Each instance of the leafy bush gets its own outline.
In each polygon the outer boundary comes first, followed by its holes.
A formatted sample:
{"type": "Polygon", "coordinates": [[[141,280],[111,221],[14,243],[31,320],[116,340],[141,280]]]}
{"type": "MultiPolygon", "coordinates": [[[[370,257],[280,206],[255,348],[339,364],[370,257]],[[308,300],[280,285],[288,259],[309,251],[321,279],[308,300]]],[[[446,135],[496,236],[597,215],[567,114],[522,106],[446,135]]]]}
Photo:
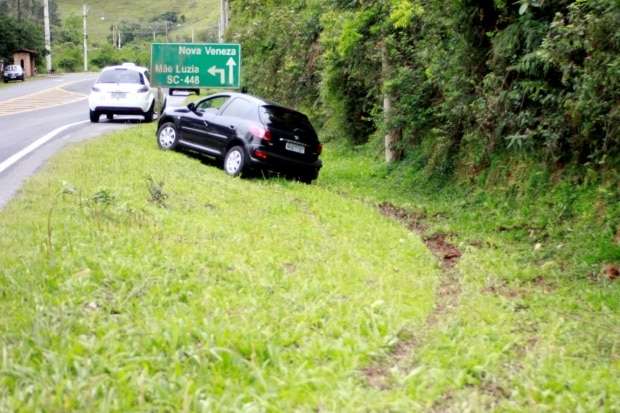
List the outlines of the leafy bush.
{"type": "Polygon", "coordinates": [[[66,72],[73,72],[78,71],[83,68],[83,55],[81,47],[72,43],[68,42],[54,47],[54,63],[56,67],[66,72]]]}
{"type": "Polygon", "coordinates": [[[341,0],[288,1],[263,3],[258,14],[255,0],[233,1],[233,25],[229,35],[244,45],[245,82],[253,92],[297,106],[310,107],[330,136],[345,138],[356,145],[395,130],[402,136],[399,149],[406,154],[420,150],[420,144],[435,146],[433,168],[450,174],[457,163],[469,165],[470,171],[480,171],[495,155],[527,156],[550,165],[593,162],[599,165],[609,164],[620,156],[620,3],[613,0],[523,0],[516,2],[504,0],[457,0],[453,2],[404,0],[352,2],[341,0]],[[391,96],[392,110],[390,118],[384,119],[383,96],[391,96]]]}

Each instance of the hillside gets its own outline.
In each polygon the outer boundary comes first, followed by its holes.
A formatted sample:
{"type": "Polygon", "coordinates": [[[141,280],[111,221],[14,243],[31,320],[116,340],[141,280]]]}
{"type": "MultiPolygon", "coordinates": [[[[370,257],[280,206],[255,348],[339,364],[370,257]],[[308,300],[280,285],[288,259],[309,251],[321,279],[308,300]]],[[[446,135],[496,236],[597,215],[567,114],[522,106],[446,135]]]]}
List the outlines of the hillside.
{"type": "MultiPolygon", "coordinates": [[[[219,8],[217,0],[180,0],[173,2],[162,0],[139,0],[128,2],[114,0],[89,4],[88,30],[92,44],[96,46],[106,42],[111,32],[110,26],[120,24],[122,21],[139,24],[144,34],[151,34],[154,29],[157,33],[157,38],[162,41],[165,37],[165,32],[163,20],[158,24],[151,21],[166,12],[176,12],[180,19],[178,26],[170,25],[169,41],[190,41],[192,28],[195,30],[195,41],[202,41],[214,40],[213,35],[217,30],[217,23],[219,8]]],[[[62,19],[72,15],[81,15],[83,0],[58,0],[58,11],[62,19]]]]}

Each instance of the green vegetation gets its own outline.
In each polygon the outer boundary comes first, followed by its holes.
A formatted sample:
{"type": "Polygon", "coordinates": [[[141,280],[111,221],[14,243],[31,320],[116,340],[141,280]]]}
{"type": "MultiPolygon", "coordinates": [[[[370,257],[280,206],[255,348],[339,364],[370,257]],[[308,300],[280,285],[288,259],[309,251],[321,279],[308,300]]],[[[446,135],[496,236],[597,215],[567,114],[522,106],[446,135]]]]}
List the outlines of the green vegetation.
{"type": "Polygon", "coordinates": [[[0,61],[11,62],[15,50],[22,48],[32,49],[41,54],[44,50],[43,41],[43,31],[37,26],[29,22],[24,22],[20,23],[14,18],[0,14],[0,61]]]}
{"type": "Polygon", "coordinates": [[[384,399],[382,393],[368,393],[359,370],[400,335],[417,329],[431,308],[438,269],[422,242],[397,224],[381,218],[375,210],[322,189],[292,182],[231,179],[220,170],[178,153],[158,151],[151,126],[144,126],[68,150],[25,187],[21,196],[0,212],[0,301],[0,410],[131,410],[207,410],[278,409],[325,406],[331,410],[355,410],[384,399]]]}
{"type": "Polygon", "coordinates": [[[380,175],[399,184],[395,191],[408,199],[426,199],[430,204],[441,203],[448,214],[456,212],[477,228],[490,219],[494,224],[485,236],[500,231],[521,239],[563,239],[561,252],[571,263],[564,276],[585,279],[608,264],[620,266],[620,253],[613,239],[620,226],[620,169],[620,111],[620,2],[609,0],[575,1],[428,1],[406,0],[354,2],[331,0],[299,1],[271,2],[258,13],[252,0],[233,1],[233,26],[227,35],[244,46],[244,82],[251,91],[307,110],[321,130],[323,139],[376,155],[389,151],[389,168],[378,158],[360,168],[359,180],[379,171],[380,175]],[[268,22],[276,22],[281,31],[274,31],[268,22]],[[386,99],[391,110],[383,110],[386,99]]]}
{"type": "Polygon", "coordinates": [[[313,110],[334,139],[345,138],[356,144],[381,140],[388,134],[394,141],[388,147],[397,159],[424,152],[428,173],[450,177],[462,165],[473,172],[485,169],[499,157],[528,157],[535,162],[544,161],[549,168],[571,164],[618,165],[620,153],[620,112],[617,107],[620,96],[620,3],[614,0],[540,1],[536,0],[432,1],[406,0],[350,2],[335,0],[269,2],[257,11],[254,0],[241,0],[232,2],[234,19],[228,38],[240,41],[244,47],[245,80],[250,90],[313,110]],[[392,104],[388,113],[383,108],[384,97],[392,104]]]}
{"type": "Polygon", "coordinates": [[[418,345],[386,375],[400,396],[419,402],[414,408],[433,408],[439,411],[489,410],[508,411],[616,411],[620,406],[618,376],[620,369],[618,342],[620,338],[620,286],[599,262],[618,262],[620,258],[620,201],[617,171],[610,171],[602,178],[592,170],[584,180],[570,170],[554,176],[543,175],[543,166],[509,159],[493,164],[474,181],[432,182],[420,167],[405,164],[395,169],[376,161],[375,151],[368,147],[331,146],[327,149],[326,169],[319,185],[355,200],[371,204],[393,202],[406,208],[427,237],[437,233],[445,234],[463,253],[451,286],[442,288],[457,302],[425,331],[421,332],[418,345]]]}
{"type": "MultiPolygon", "coordinates": [[[[155,41],[168,41],[182,42],[191,41],[193,33],[196,42],[215,41],[217,34],[217,20],[219,13],[219,0],[198,1],[194,0],[183,0],[172,3],[161,0],[154,1],[104,2],[89,5],[88,23],[89,45],[89,64],[96,69],[108,65],[130,61],[143,65],[148,65],[150,60],[150,42],[155,41]],[[121,49],[117,48],[119,30],[121,34],[121,49]]],[[[83,1],[60,0],[50,2],[50,15],[52,35],[53,66],[55,71],[66,72],[80,71],[83,67],[83,28],[82,9],[83,1]]],[[[43,56],[43,23],[42,8],[38,1],[24,0],[0,0],[1,27],[0,32],[0,58],[10,59],[13,50],[23,47],[36,50],[43,56]]],[[[41,72],[44,68],[44,59],[40,58],[37,63],[41,72]]]]}
{"type": "MultiPolygon", "coordinates": [[[[148,66],[150,62],[150,42],[155,41],[191,41],[192,29],[196,41],[214,41],[217,32],[218,0],[199,2],[192,0],[184,0],[171,4],[164,1],[130,2],[123,4],[105,2],[89,6],[88,26],[89,30],[89,57],[90,65],[99,68],[109,65],[125,62],[134,62],[141,65],[148,66]],[[119,41],[117,36],[120,31],[122,48],[117,48],[119,41]]],[[[57,67],[66,71],[77,71],[82,67],[82,19],[81,15],[82,1],[63,0],[58,2],[58,9],[64,25],[56,27],[54,39],[54,50],[57,60],[57,67]]]]}
{"type": "MultiPolygon", "coordinates": [[[[164,41],[167,21],[170,41],[191,41],[191,32],[193,27],[197,41],[216,40],[217,28],[217,20],[219,13],[219,0],[183,0],[172,2],[161,0],[141,0],[128,2],[99,2],[95,4],[89,4],[89,17],[88,21],[90,38],[94,47],[102,46],[107,43],[111,43],[112,25],[120,25],[123,33],[123,43],[129,43],[135,39],[152,40],[153,31],[159,41],[164,41]]],[[[72,16],[82,16],[82,0],[57,0],[59,14],[63,21],[72,16]]]]}
{"type": "MultiPolygon", "coordinates": [[[[27,184],[21,195],[0,212],[0,261],[0,410],[139,410],[236,411],[245,409],[279,411],[324,409],[330,411],[500,410],[613,411],[620,408],[619,360],[620,286],[596,274],[586,279],[579,274],[582,255],[594,241],[586,225],[598,220],[579,211],[586,198],[616,208],[603,192],[592,193],[587,182],[576,187],[569,219],[552,228],[573,228],[570,235],[540,228],[539,214],[520,201],[537,195],[511,188],[513,204],[503,204],[507,198],[500,190],[468,192],[455,185],[450,196],[434,194],[422,186],[412,191],[421,176],[401,175],[378,163],[369,152],[332,144],[326,147],[326,167],[316,186],[281,180],[242,180],[229,178],[220,169],[180,153],[158,151],[151,126],[145,125],[67,150],[27,184]],[[463,253],[453,277],[440,269],[417,236],[394,221],[380,216],[375,205],[387,201],[406,207],[428,235],[442,231],[463,253]],[[585,248],[575,248],[581,236],[585,248]]],[[[560,201],[563,191],[551,184],[538,195],[544,201],[560,201]]],[[[503,166],[490,168],[499,174],[503,166]]]]}
{"type": "MultiPolygon", "coordinates": [[[[0,410],[53,410],[318,411],[620,411],[620,403],[620,117],[620,6],[616,0],[427,1],[233,0],[229,40],[241,42],[244,52],[244,84],[254,93],[307,110],[325,142],[324,168],[316,186],[281,180],[238,180],[195,158],[156,149],[152,126],[142,126],[69,149],[29,182],[22,194],[0,213],[0,277],[0,410]],[[393,159],[382,161],[387,148],[393,159]]],[[[93,63],[147,59],[139,22],[191,19],[186,10],[158,8],[126,22],[135,39],[120,51],[100,42],[92,56],[93,63]]],[[[80,21],[61,8],[65,23],[57,38],[75,43],[80,21]]]]}

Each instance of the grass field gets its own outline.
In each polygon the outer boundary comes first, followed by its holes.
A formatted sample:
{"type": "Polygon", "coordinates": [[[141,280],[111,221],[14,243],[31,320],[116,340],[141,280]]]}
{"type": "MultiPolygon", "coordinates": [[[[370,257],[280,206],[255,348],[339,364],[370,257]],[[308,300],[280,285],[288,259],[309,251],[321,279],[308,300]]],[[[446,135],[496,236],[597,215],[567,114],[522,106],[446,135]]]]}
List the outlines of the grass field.
{"type": "MultiPolygon", "coordinates": [[[[89,7],[89,16],[88,20],[89,34],[91,42],[102,44],[111,33],[110,26],[125,21],[143,24],[146,31],[150,33],[151,20],[165,12],[173,11],[186,17],[184,22],[179,22],[180,26],[170,26],[169,36],[171,41],[187,41],[191,39],[191,32],[193,28],[197,37],[195,41],[203,41],[207,40],[199,37],[207,30],[211,31],[216,28],[219,14],[219,0],[181,0],[173,2],[161,0],[139,0],[129,2],[125,1],[113,0],[96,3],[87,3],[89,7]]],[[[73,15],[82,15],[83,0],[58,0],[58,8],[61,18],[73,15]]],[[[158,40],[163,42],[164,36],[164,29],[159,27],[158,40]]]]}
{"type": "MultiPolygon", "coordinates": [[[[71,148],[56,158],[0,214],[0,410],[7,411],[421,411],[618,411],[620,407],[620,283],[576,275],[583,268],[558,252],[556,234],[548,235],[543,246],[532,248],[531,239],[514,231],[494,231],[500,216],[453,191],[451,199],[403,189],[411,182],[375,162],[368,154],[327,144],[324,170],[316,186],[281,180],[232,180],[217,167],[180,153],[162,152],[156,148],[152,126],[145,125],[71,148]],[[462,254],[454,266],[442,264],[428,251],[438,233],[462,254]],[[376,205],[390,202],[403,211],[398,220],[383,216],[376,205]]],[[[583,251],[574,249],[575,262],[583,251]]]]}

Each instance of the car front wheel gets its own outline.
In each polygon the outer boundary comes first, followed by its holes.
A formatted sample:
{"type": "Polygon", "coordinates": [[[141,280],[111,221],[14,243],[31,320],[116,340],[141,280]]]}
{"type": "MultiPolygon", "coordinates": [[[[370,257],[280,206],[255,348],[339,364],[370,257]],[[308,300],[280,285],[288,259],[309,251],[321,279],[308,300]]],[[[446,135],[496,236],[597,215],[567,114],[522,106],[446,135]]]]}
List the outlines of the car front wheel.
{"type": "Polygon", "coordinates": [[[159,147],[164,150],[170,150],[175,149],[178,144],[177,132],[174,123],[169,122],[162,125],[159,129],[157,135],[157,139],[159,147]]]}
{"type": "Polygon", "coordinates": [[[240,146],[234,146],[227,152],[224,161],[224,170],[228,175],[233,176],[239,176],[243,173],[246,163],[246,158],[244,149],[240,146]]]}

